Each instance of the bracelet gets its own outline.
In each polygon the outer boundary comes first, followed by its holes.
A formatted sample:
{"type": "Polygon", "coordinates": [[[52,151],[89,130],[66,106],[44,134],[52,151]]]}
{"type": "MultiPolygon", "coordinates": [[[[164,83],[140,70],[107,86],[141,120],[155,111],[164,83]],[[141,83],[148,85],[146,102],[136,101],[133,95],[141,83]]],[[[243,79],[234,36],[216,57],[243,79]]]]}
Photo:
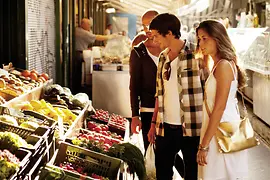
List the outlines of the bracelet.
{"type": "Polygon", "coordinates": [[[200,144],[198,148],[199,151],[208,151],[209,149],[209,145],[208,147],[204,147],[200,144]]]}
{"type": "Polygon", "coordinates": [[[151,123],[156,124],[156,121],[151,121],[151,123]]]}

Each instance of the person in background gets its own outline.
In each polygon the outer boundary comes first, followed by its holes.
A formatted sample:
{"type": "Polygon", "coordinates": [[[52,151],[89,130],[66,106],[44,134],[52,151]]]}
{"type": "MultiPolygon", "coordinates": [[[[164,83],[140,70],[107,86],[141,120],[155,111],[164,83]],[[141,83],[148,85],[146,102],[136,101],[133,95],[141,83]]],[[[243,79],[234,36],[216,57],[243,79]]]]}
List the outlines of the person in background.
{"type": "Polygon", "coordinates": [[[173,176],[173,167],[176,154],[181,150],[185,165],[185,180],[197,180],[197,167],[196,157],[198,149],[202,117],[203,97],[203,88],[204,80],[200,75],[200,71],[199,60],[194,58],[194,53],[190,50],[189,50],[187,42],[180,39],[180,32],[181,24],[178,18],[174,14],[165,13],[157,16],[153,19],[150,25],[150,29],[155,41],[160,44],[161,48],[165,49],[160,55],[157,72],[156,89],[156,98],[155,109],[152,120],[151,127],[148,134],[149,141],[156,144],[155,158],[156,172],[157,180],[170,180],[173,176]]]}
{"type": "Polygon", "coordinates": [[[142,19],[143,28],[147,38],[146,40],[140,43],[132,49],[130,56],[130,95],[132,115],[131,129],[132,133],[138,133],[137,127],[139,131],[142,130],[144,145],[146,151],[149,144],[147,134],[150,128],[152,116],[154,111],[155,99],[154,95],[155,95],[156,74],[158,61],[158,57],[161,51],[159,44],[154,43],[152,35],[149,29],[149,25],[152,20],[158,13],[157,11],[153,10],[149,10],[143,14],[142,19]]]}
{"type": "Polygon", "coordinates": [[[111,33],[112,28],[112,24],[108,24],[105,30],[104,34],[106,35],[110,35],[111,33]]]}
{"type": "Polygon", "coordinates": [[[189,43],[190,49],[190,50],[195,51],[197,46],[197,40],[196,33],[196,29],[198,26],[200,22],[199,21],[195,21],[193,24],[193,26],[190,31],[188,35],[188,38],[187,39],[189,43]]]}
{"type": "Polygon", "coordinates": [[[127,34],[125,30],[124,29],[121,33],[121,34],[124,38],[125,43],[129,45],[130,46],[131,45],[131,41],[127,34]]]}
{"type": "Polygon", "coordinates": [[[71,87],[73,94],[81,92],[81,86],[82,72],[83,52],[85,50],[87,50],[90,43],[94,43],[96,41],[105,41],[113,38],[117,38],[119,36],[115,35],[97,35],[93,34],[90,32],[91,26],[91,20],[86,18],[85,18],[81,20],[81,22],[80,26],[75,29],[75,60],[73,61],[72,68],[72,87],[71,87]]]}
{"type": "Polygon", "coordinates": [[[246,81],[245,73],[241,71],[237,63],[237,59],[235,50],[225,28],[225,26],[219,22],[214,20],[208,20],[200,23],[196,31],[197,31],[198,43],[199,49],[203,55],[205,61],[209,59],[210,55],[214,62],[214,66],[205,86],[205,95],[206,97],[203,108],[203,117],[199,149],[197,156],[197,161],[199,165],[199,178],[203,180],[207,179],[216,180],[222,179],[226,180],[247,179],[248,172],[247,151],[245,150],[233,153],[225,153],[223,154],[219,152],[215,136],[218,126],[220,122],[231,122],[240,120],[240,116],[236,97],[237,89],[245,87],[246,81]]]}
{"type": "Polygon", "coordinates": [[[183,25],[183,28],[182,26],[180,33],[181,31],[181,39],[184,40],[188,40],[188,26],[187,25],[183,25]]]}

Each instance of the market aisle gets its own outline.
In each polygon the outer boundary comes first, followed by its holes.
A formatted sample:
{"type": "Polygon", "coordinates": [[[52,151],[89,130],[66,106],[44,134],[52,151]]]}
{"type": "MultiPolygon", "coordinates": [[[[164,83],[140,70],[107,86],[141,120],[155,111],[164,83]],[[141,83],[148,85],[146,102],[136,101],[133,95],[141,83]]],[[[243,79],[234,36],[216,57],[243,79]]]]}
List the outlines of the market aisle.
{"type": "Polygon", "coordinates": [[[269,180],[270,178],[270,148],[266,146],[262,141],[261,144],[259,146],[252,148],[248,151],[249,165],[249,180],[269,180]]]}

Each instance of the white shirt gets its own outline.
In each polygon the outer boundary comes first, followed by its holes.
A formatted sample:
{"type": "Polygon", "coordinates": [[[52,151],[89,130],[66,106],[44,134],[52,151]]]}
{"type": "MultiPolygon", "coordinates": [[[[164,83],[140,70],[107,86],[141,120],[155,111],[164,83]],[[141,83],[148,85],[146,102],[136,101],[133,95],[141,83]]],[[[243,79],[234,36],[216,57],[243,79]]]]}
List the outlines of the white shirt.
{"type": "Polygon", "coordinates": [[[105,33],[103,34],[107,35],[110,35],[111,33],[109,29],[105,29],[105,33]]]}
{"type": "Polygon", "coordinates": [[[154,62],[156,65],[157,67],[158,65],[159,57],[155,56],[154,55],[150,53],[150,51],[146,48],[148,54],[154,62]]]}
{"type": "MultiPolygon", "coordinates": [[[[164,122],[175,125],[181,125],[180,106],[179,99],[178,84],[177,71],[180,65],[180,63],[177,56],[171,63],[171,73],[170,77],[168,81],[164,79],[164,122]]],[[[168,71],[165,68],[165,64],[170,61],[167,55],[166,61],[163,68],[162,73],[163,75],[165,71],[168,71]]]]}

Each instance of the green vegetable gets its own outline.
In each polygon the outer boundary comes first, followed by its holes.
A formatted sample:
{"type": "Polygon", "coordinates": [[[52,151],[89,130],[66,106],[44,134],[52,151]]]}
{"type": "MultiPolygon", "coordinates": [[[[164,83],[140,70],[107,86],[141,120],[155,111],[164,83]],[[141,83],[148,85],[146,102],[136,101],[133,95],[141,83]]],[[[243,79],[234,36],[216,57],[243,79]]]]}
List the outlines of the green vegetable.
{"type": "Polygon", "coordinates": [[[18,122],[17,121],[14,117],[7,115],[0,115],[0,120],[7,123],[17,126],[18,126],[18,122]]]}
{"type": "Polygon", "coordinates": [[[146,177],[146,170],[144,162],[144,157],[140,150],[135,146],[129,143],[124,143],[122,144],[115,144],[108,150],[107,154],[110,156],[111,156],[122,159],[122,160],[128,164],[130,171],[132,174],[136,173],[140,180],[144,180],[146,177]]]}
{"type": "Polygon", "coordinates": [[[1,147],[0,145],[0,150],[8,149],[11,153],[15,153],[15,151],[19,149],[21,147],[27,147],[29,146],[25,140],[23,139],[18,135],[14,133],[10,132],[0,132],[0,141],[1,147]]]}
{"type": "Polygon", "coordinates": [[[76,94],[73,98],[71,102],[74,104],[72,105],[78,106],[84,108],[88,102],[89,100],[89,98],[87,94],[83,93],[79,93],[77,94],[76,94]]]}
{"type": "Polygon", "coordinates": [[[36,130],[39,126],[38,123],[37,123],[30,121],[26,121],[28,122],[24,122],[19,126],[22,127],[27,128],[32,130],[36,130]]]}

